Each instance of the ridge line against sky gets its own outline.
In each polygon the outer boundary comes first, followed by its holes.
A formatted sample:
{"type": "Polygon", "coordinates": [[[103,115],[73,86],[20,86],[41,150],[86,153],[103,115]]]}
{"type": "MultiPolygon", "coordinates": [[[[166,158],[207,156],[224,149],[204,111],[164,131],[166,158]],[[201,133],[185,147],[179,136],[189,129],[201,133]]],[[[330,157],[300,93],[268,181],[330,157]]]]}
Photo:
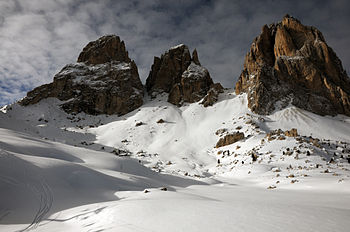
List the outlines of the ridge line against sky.
{"type": "Polygon", "coordinates": [[[350,39],[350,4],[347,0],[319,1],[314,0],[278,1],[271,0],[267,1],[191,0],[166,1],[156,0],[141,1],[133,0],[102,0],[98,1],[88,0],[0,0],[0,105],[8,104],[25,96],[26,92],[42,84],[51,82],[55,73],[62,69],[64,65],[75,62],[82,48],[90,41],[95,40],[104,34],[116,34],[124,40],[130,57],[134,59],[139,69],[140,76],[143,82],[147,78],[154,56],[159,56],[172,46],[182,43],[188,45],[191,51],[196,47],[201,62],[209,71],[214,82],[220,82],[226,87],[233,87],[243,67],[244,58],[254,38],[260,34],[261,27],[265,24],[277,22],[287,13],[297,18],[305,25],[311,25],[317,27],[323,34],[329,46],[333,48],[343,63],[344,68],[349,74],[350,66],[350,47],[348,43],[350,39]]]}

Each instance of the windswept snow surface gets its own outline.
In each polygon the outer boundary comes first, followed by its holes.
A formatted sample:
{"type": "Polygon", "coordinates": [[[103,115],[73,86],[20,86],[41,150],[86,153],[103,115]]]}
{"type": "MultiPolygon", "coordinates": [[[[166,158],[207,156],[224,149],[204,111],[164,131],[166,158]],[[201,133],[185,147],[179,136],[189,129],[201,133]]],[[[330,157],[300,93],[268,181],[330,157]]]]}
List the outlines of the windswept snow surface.
{"type": "Polygon", "coordinates": [[[111,116],[68,115],[57,106],[61,103],[55,99],[46,99],[35,105],[24,107],[14,104],[0,110],[0,231],[247,231],[348,231],[350,227],[350,166],[348,161],[350,149],[350,118],[345,116],[323,117],[292,107],[277,112],[269,116],[257,116],[248,109],[245,95],[236,96],[232,90],[226,90],[214,106],[205,108],[199,103],[186,105],[180,108],[166,102],[166,95],[153,99],[145,98],[145,103],[141,108],[121,117],[111,116]],[[244,132],[245,139],[224,147],[214,148],[219,138],[236,131],[244,132]],[[284,131],[296,128],[300,136],[290,137],[274,133],[278,128],[284,131]],[[252,161],[252,154],[256,155],[257,161],[252,161]]]}

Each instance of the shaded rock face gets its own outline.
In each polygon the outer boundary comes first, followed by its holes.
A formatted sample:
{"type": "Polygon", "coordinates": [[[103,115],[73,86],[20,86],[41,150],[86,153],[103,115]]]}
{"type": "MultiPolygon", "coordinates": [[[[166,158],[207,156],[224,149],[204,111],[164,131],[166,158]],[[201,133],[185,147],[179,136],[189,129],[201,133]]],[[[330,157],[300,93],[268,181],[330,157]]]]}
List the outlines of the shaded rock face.
{"type": "Polygon", "coordinates": [[[160,57],[162,58],[155,57],[150,73],[146,81],[146,86],[147,90],[151,96],[155,96],[156,94],[164,92],[169,93],[168,102],[179,106],[186,102],[192,103],[200,100],[205,96],[206,96],[213,82],[207,69],[201,66],[198,57],[197,51],[193,50],[192,57],[187,46],[182,44],[172,48],[160,57]]]}
{"type": "Polygon", "coordinates": [[[236,85],[236,94],[244,93],[248,93],[248,106],[255,112],[261,114],[270,114],[275,110],[283,108],[291,104],[303,109],[322,115],[329,115],[344,114],[350,116],[350,80],[343,68],[341,62],[334,52],[327,44],[321,32],[314,27],[304,26],[295,18],[286,15],[281,22],[263,27],[262,32],[253,42],[249,51],[245,58],[244,68],[236,85]]]}
{"type": "Polygon", "coordinates": [[[200,103],[205,107],[212,106],[216,101],[217,103],[218,99],[219,93],[223,93],[224,91],[224,89],[220,83],[216,83],[212,85],[211,86],[207,94],[204,98],[202,102],[200,103]]]}
{"type": "Polygon", "coordinates": [[[130,60],[126,51],[124,43],[116,36],[104,36],[97,40],[89,43],[83,50],[78,59],[78,63],[66,65],[58,74],[56,74],[52,83],[40,86],[29,92],[25,98],[19,103],[23,105],[34,104],[45,98],[54,97],[66,102],[61,105],[64,110],[69,113],[76,112],[76,113],[83,112],[90,114],[114,114],[123,115],[139,107],[143,104],[143,87],[139,77],[137,68],[134,62],[130,60]]]}

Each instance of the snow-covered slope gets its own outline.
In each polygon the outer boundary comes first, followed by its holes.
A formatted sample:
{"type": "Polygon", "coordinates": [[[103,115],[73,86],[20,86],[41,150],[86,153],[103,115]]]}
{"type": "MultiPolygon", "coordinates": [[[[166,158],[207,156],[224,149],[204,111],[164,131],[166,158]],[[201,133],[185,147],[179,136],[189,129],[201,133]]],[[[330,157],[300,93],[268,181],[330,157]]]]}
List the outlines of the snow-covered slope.
{"type": "Polygon", "coordinates": [[[236,96],[232,90],[226,90],[214,106],[206,108],[198,103],[185,105],[180,108],[166,102],[167,95],[153,99],[145,98],[145,104],[140,108],[124,116],[93,116],[82,114],[70,115],[59,109],[57,99],[46,99],[37,104],[25,107],[14,104],[3,108],[0,115],[0,231],[13,231],[27,229],[39,231],[245,231],[347,231],[350,225],[350,166],[348,161],[350,144],[350,118],[344,116],[323,117],[292,107],[277,112],[269,116],[255,115],[247,108],[246,95],[236,96]],[[244,139],[228,146],[215,148],[217,141],[226,135],[238,131],[245,133],[244,139]],[[295,137],[285,136],[279,129],[285,131],[296,128],[299,135],[295,137]]]}

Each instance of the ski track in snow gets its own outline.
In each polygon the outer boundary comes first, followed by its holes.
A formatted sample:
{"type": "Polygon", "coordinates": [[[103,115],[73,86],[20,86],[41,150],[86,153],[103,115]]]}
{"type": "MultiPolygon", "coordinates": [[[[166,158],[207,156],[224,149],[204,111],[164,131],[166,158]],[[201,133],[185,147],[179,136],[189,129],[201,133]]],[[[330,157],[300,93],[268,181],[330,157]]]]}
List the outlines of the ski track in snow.
{"type": "MultiPolygon", "coordinates": [[[[34,193],[36,197],[36,201],[39,203],[37,212],[33,216],[33,221],[25,228],[17,231],[29,231],[37,228],[39,224],[49,212],[52,206],[54,198],[53,193],[50,187],[46,182],[44,178],[38,176],[33,178],[29,172],[26,176],[31,178],[22,179],[18,179],[14,177],[10,176],[0,175],[0,180],[11,185],[18,186],[22,185],[26,187],[30,192],[34,193]]],[[[8,215],[11,214],[11,211],[5,209],[0,211],[0,221],[8,215]]],[[[11,162],[14,158],[14,156],[3,151],[1,151],[1,156],[5,156],[11,162]]],[[[23,168],[26,173],[27,171],[25,166],[19,168],[23,168]]]]}
{"type": "Polygon", "coordinates": [[[40,200],[40,203],[39,208],[37,212],[34,217],[33,221],[24,229],[21,231],[28,231],[37,228],[40,222],[44,219],[45,215],[47,215],[51,208],[53,203],[53,194],[51,190],[49,185],[44,181],[46,180],[42,180],[37,184],[39,184],[39,188],[34,188],[36,187],[31,186],[32,191],[36,192],[37,195],[40,200]]]}

